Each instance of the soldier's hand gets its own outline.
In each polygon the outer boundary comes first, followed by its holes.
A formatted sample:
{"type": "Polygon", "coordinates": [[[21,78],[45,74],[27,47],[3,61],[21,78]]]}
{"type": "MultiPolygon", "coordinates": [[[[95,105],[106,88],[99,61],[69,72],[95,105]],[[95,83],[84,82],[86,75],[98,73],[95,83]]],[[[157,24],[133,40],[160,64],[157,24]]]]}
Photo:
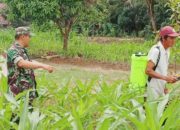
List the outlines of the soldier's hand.
{"type": "Polygon", "coordinates": [[[175,76],[166,76],[165,79],[168,83],[175,83],[177,81],[177,77],[175,76]]]}
{"type": "Polygon", "coordinates": [[[50,73],[52,73],[54,69],[52,66],[48,65],[44,65],[44,67],[42,67],[50,73]]]}

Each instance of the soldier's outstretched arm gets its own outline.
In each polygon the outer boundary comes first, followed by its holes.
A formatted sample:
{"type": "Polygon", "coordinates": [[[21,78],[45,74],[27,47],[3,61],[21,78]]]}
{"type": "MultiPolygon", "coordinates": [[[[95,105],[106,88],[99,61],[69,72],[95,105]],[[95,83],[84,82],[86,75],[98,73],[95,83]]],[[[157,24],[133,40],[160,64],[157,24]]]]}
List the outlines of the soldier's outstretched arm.
{"type": "Polygon", "coordinates": [[[17,66],[21,68],[32,69],[36,69],[41,68],[48,71],[49,73],[53,72],[53,67],[49,65],[37,62],[33,62],[22,59],[17,63],[17,66]]]}

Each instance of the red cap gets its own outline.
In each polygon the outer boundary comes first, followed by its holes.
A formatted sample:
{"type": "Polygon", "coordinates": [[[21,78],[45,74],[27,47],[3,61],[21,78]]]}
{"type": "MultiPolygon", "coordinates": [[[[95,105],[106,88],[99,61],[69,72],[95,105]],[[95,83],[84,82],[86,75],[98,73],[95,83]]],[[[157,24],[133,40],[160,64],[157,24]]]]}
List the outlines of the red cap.
{"type": "Polygon", "coordinates": [[[166,35],[172,37],[176,37],[180,36],[180,34],[175,31],[174,28],[173,28],[170,26],[166,26],[162,28],[161,27],[160,34],[161,38],[162,37],[166,35]]]}

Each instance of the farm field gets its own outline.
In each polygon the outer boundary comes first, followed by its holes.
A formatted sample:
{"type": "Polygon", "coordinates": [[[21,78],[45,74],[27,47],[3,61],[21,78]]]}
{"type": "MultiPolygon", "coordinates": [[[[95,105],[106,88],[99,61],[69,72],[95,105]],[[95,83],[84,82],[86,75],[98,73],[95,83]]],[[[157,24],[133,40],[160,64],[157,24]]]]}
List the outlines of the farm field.
{"type": "Polygon", "coordinates": [[[29,0],[0,0],[0,130],[180,130],[180,0],[29,0]]]}

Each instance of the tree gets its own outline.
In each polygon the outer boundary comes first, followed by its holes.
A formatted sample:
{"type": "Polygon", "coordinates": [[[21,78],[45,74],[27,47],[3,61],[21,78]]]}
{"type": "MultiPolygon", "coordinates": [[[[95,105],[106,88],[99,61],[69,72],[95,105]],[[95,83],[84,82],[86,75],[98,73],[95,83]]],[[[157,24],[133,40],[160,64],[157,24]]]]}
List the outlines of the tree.
{"type": "Polygon", "coordinates": [[[147,11],[146,4],[139,0],[126,0],[122,1],[116,0],[112,0],[114,1],[110,1],[110,5],[111,17],[110,15],[111,21],[112,23],[116,24],[119,29],[120,30],[116,30],[118,34],[116,35],[118,36],[122,36],[123,33],[130,35],[134,33],[135,33],[136,36],[139,36],[139,32],[143,30],[145,27],[145,26],[149,24],[149,18],[147,15],[147,11]]]}
{"type": "Polygon", "coordinates": [[[14,1],[10,0],[6,0],[6,1],[13,13],[13,16],[11,13],[12,18],[16,19],[14,18],[28,19],[28,21],[34,21],[38,24],[41,24],[47,21],[53,21],[57,26],[60,31],[61,35],[63,36],[63,40],[64,44],[63,45],[63,49],[66,50],[68,49],[68,43],[69,35],[72,29],[72,26],[88,17],[88,16],[93,14],[94,19],[99,16],[98,15],[98,11],[95,13],[91,13],[91,11],[96,11],[97,8],[96,8],[99,2],[98,0],[30,0],[32,1],[26,0],[18,0],[14,1]]]}
{"type": "Polygon", "coordinates": [[[168,5],[171,9],[172,13],[171,19],[173,24],[174,24],[175,28],[179,29],[180,32],[180,1],[178,0],[169,0],[168,5]]]}
{"type": "Polygon", "coordinates": [[[155,18],[154,9],[154,5],[155,1],[153,0],[146,0],[148,11],[148,12],[150,19],[153,30],[156,34],[157,31],[157,28],[155,18]]]}

